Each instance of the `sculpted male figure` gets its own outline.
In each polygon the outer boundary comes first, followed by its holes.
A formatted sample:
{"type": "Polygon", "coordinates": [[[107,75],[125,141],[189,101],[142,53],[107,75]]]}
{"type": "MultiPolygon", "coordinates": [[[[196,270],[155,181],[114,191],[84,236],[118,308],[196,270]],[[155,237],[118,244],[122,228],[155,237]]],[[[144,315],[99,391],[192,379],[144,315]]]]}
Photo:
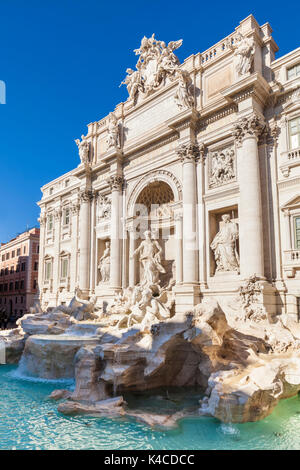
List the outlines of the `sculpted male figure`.
{"type": "Polygon", "coordinates": [[[141,281],[141,286],[147,286],[155,285],[159,284],[159,273],[164,273],[166,272],[161,263],[161,256],[162,248],[156,240],[151,240],[151,231],[147,231],[143,234],[145,235],[145,240],[141,242],[140,246],[135,250],[134,255],[140,254],[140,262],[143,268],[143,277],[141,281]]]}
{"type": "Polygon", "coordinates": [[[216,271],[220,272],[229,271],[239,271],[239,260],[237,251],[236,246],[236,241],[238,238],[238,228],[237,224],[231,221],[229,214],[225,214],[221,217],[224,223],[214,238],[210,246],[214,253],[216,264],[217,266],[216,271]]]}

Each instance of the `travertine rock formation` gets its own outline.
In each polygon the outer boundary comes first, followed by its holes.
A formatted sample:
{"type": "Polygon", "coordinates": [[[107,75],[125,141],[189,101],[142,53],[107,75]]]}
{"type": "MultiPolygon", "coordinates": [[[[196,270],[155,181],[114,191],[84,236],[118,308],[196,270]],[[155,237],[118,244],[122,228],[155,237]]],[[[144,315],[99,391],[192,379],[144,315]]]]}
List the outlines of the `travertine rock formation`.
{"type": "Polygon", "coordinates": [[[295,395],[300,389],[300,329],[298,324],[283,315],[272,324],[266,315],[255,315],[255,302],[251,304],[251,315],[246,315],[250,308],[243,309],[244,296],[239,296],[234,303],[221,299],[206,300],[184,315],[180,313],[161,319],[154,314],[148,322],[137,322],[129,327],[118,328],[116,321],[119,314],[123,319],[124,313],[108,312],[105,316],[99,315],[98,321],[79,322],[60,312],[25,316],[20,322],[25,331],[19,329],[6,334],[10,358],[16,358],[15,350],[19,351],[28,336],[20,366],[29,374],[41,377],[55,379],[75,376],[76,384],[74,392],[56,391],[51,398],[68,400],[59,404],[59,411],[68,414],[81,413],[95,416],[127,414],[147,423],[170,426],[175,424],[176,420],[186,415],[204,414],[214,416],[225,422],[241,422],[262,419],[272,411],[280,399],[295,395]],[[143,391],[163,387],[188,387],[199,386],[199,405],[197,409],[185,410],[168,415],[158,415],[137,410],[128,409],[121,395],[129,391],[143,391]],[[49,334],[49,327],[52,331],[55,326],[57,334],[49,334]],[[31,334],[47,330],[48,334],[31,334]],[[56,325],[49,326],[55,319],[56,325]],[[116,395],[120,398],[111,401],[116,395]]]}
{"type": "Polygon", "coordinates": [[[6,330],[0,331],[0,350],[2,358],[4,363],[9,364],[14,364],[18,363],[22,355],[24,349],[25,343],[25,335],[21,328],[17,328],[12,330],[6,330]]]}

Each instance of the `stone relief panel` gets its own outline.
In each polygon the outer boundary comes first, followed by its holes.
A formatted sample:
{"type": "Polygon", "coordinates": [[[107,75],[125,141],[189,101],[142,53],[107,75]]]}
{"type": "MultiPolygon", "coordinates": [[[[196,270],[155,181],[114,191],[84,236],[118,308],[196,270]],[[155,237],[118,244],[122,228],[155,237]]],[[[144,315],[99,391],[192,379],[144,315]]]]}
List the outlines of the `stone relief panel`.
{"type": "Polygon", "coordinates": [[[229,147],[214,152],[210,152],[209,157],[209,188],[213,188],[218,187],[236,180],[236,159],[235,152],[233,147],[229,147]]]}
{"type": "Polygon", "coordinates": [[[98,196],[97,205],[97,223],[103,222],[105,221],[109,221],[111,216],[111,201],[109,197],[100,195],[98,196]]]}

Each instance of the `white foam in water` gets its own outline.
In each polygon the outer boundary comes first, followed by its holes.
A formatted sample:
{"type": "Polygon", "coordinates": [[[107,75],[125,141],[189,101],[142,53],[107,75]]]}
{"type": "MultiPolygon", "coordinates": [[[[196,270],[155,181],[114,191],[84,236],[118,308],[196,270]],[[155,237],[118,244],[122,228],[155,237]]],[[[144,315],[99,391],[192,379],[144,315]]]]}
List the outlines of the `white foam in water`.
{"type": "Polygon", "coordinates": [[[238,435],[240,432],[238,428],[236,426],[231,423],[222,423],[220,426],[221,431],[223,434],[232,435],[238,435]]]}
{"type": "Polygon", "coordinates": [[[54,379],[50,379],[42,378],[34,376],[31,376],[27,374],[26,367],[23,360],[23,357],[22,357],[17,368],[18,369],[8,372],[7,376],[8,375],[16,379],[30,381],[30,382],[51,383],[55,383],[64,384],[72,386],[73,384],[73,387],[75,383],[74,379],[68,378],[54,379]]]}

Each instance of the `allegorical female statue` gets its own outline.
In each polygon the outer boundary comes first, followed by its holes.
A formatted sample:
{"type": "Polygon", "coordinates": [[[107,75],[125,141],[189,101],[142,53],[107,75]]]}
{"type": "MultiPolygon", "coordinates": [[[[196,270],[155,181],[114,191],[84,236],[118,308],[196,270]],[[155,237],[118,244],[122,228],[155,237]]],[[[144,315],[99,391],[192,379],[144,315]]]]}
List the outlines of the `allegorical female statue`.
{"type": "Polygon", "coordinates": [[[238,238],[238,228],[237,224],[231,221],[229,213],[222,216],[222,220],[224,223],[214,238],[210,246],[214,253],[215,260],[217,265],[216,270],[217,272],[234,271],[239,271],[239,259],[237,251],[236,242],[238,238]]]}
{"type": "Polygon", "coordinates": [[[98,269],[99,269],[101,277],[101,282],[109,282],[110,278],[110,242],[106,240],[104,252],[99,261],[98,269]]]}
{"type": "Polygon", "coordinates": [[[156,240],[151,240],[151,231],[145,231],[145,240],[141,242],[140,246],[134,251],[134,256],[140,253],[140,262],[143,268],[143,275],[140,284],[143,286],[159,285],[159,273],[164,273],[166,272],[164,268],[161,263],[161,256],[162,248],[156,240]]]}

